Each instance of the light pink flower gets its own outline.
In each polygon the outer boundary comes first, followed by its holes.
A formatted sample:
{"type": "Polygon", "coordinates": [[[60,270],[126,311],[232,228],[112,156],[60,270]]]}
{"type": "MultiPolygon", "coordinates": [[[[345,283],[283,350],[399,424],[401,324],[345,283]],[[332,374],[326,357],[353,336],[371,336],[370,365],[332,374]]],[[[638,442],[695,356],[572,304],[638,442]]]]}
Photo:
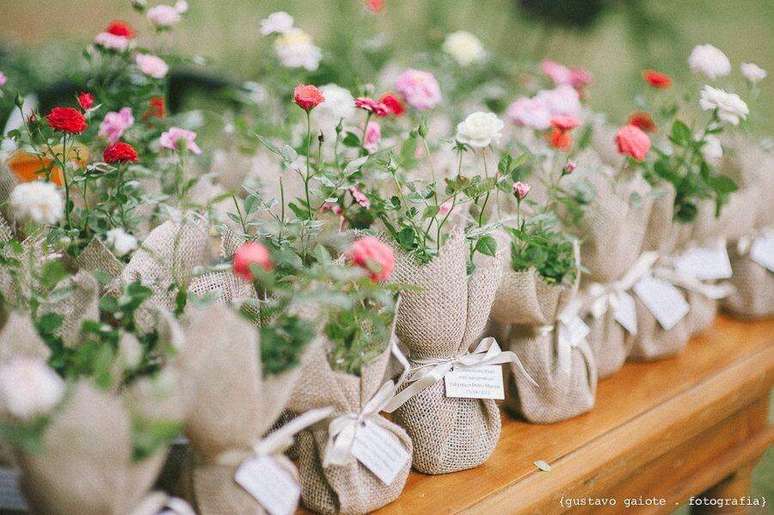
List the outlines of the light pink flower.
{"type": "Polygon", "coordinates": [[[570,131],[576,128],[580,125],[580,121],[577,117],[571,116],[562,115],[558,115],[551,118],[551,126],[557,129],[565,132],[570,131]]]}
{"type": "Polygon", "coordinates": [[[390,276],[394,268],[395,262],[394,255],[392,249],[375,237],[371,236],[367,236],[354,242],[352,246],[346,251],[345,255],[348,260],[355,265],[365,269],[369,272],[369,276],[373,282],[381,282],[387,280],[390,276]]]}
{"type": "Polygon", "coordinates": [[[4,86],[6,84],[7,80],[7,78],[5,74],[1,71],[0,72],[0,87],[4,86]]]}
{"type": "Polygon", "coordinates": [[[367,126],[363,143],[363,147],[371,153],[375,153],[378,148],[381,138],[381,132],[380,125],[376,122],[370,121],[367,126]]]}
{"type": "Polygon", "coordinates": [[[145,54],[139,54],[135,57],[135,61],[138,67],[144,74],[156,79],[161,79],[165,77],[169,68],[165,61],[155,55],[145,54]]]}
{"type": "Polygon", "coordinates": [[[173,150],[178,150],[180,142],[184,143],[187,150],[195,154],[201,154],[201,149],[195,142],[197,135],[195,132],[176,127],[171,127],[169,130],[162,133],[159,140],[161,147],[173,150]]]}
{"type": "MultiPolygon", "coordinates": [[[[158,5],[149,9],[147,13],[147,18],[152,24],[158,28],[162,28],[169,27],[177,23],[181,20],[181,12],[174,7],[167,5],[158,5]]],[[[186,5],[186,11],[187,9],[187,3],[186,5]]]]}
{"type": "Polygon", "coordinates": [[[350,193],[355,201],[362,207],[368,209],[370,206],[370,201],[366,195],[355,186],[349,188],[350,193]]]}
{"type": "Polygon", "coordinates": [[[615,136],[615,141],[617,145],[619,153],[629,156],[639,161],[644,160],[646,155],[650,149],[651,145],[651,141],[647,134],[637,127],[632,125],[626,125],[618,130],[615,136]]]}
{"type": "Polygon", "coordinates": [[[96,35],[94,41],[95,44],[107,49],[114,50],[121,52],[125,51],[129,47],[130,39],[126,37],[112,34],[108,32],[103,32],[96,35]]]}
{"type": "Polygon", "coordinates": [[[567,175],[571,174],[576,170],[577,166],[576,162],[573,161],[569,159],[563,168],[563,173],[567,175]]]}
{"type": "Polygon", "coordinates": [[[396,89],[405,99],[407,103],[416,109],[421,110],[426,110],[431,109],[440,103],[442,98],[440,87],[436,79],[431,73],[424,71],[412,69],[407,69],[396,79],[396,89]]]}
{"type": "Polygon", "coordinates": [[[339,204],[335,202],[326,202],[321,206],[320,210],[323,212],[329,211],[336,215],[341,215],[343,212],[343,210],[339,204]]]}
{"type": "Polygon", "coordinates": [[[106,138],[110,144],[116,143],[123,135],[126,130],[134,124],[134,119],[131,107],[125,107],[116,112],[108,112],[101,123],[98,132],[99,136],[106,138]]]}
{"type": "Polygon", "coordinates": [[[513,123],[520,126],[525,126],[537,130],[545,130],[550,127],[551,113],[548,104],[542,99],[536,98],[521,97],[510,105],[507,111],[507,115],[513,123]]]}
{"type": "Polygon", "coordinates": [[[519,201],[523,200],[528,194],[532,187],[528,184],[520,181],[515,182],[513,185],[513,190],[514,194],[519,201]]]}
{"type": "Polygon", "coordinates": [[[569,68],[557,62],[550,60],[544,60],[541,64],[541,69],[547,76],[551,78],[555,85],[568,85],[577,90],[581,89],[592,82],[592,78],[589,72],[581,68],[569,68]]]}
{"type": "Polygon", "coordinates": [[[542,90],[535,97],[546,104],[552,116],[569,116],[580,117],[581,111],[580,97],[578,92],[569,85],[561,85],[551,90],[542,90]]]}

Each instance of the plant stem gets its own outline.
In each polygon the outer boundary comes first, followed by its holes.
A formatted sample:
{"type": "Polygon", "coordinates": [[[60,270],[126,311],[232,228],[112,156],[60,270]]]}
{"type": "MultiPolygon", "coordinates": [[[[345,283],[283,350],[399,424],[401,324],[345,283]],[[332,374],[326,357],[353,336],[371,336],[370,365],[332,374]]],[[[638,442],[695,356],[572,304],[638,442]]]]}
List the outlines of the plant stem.
{"type": "Polygon", "coordinates": [[[305,111],[306,113],[307,128],[306,149],[306,172],[304,180],[305,195],[309,221],[313,218],[311,206],[309,190],[310,170],[310,158],[311,136],[311,128],[310,115],[309,111],[305,111]]]}

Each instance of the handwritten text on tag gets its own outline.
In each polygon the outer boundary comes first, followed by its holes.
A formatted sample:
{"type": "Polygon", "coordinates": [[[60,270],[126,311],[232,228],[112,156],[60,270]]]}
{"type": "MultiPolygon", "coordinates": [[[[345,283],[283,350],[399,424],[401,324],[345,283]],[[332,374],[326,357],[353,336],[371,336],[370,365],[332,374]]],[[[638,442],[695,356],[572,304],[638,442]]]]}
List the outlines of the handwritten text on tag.
{"type": "Polygon", "coordinates": [[[410,455],[396,435],[386,429],[371,421],[367,420],[358,430],[352,449],[352,453],[355,457],[359,461],[375,475],[386,485],[391,485],[410,459],[410,455]]]}
{"type": "Polygon", "coordinates": [[[444,376],[446,397],[459,398],[498,399],[504,399],[504,392],[502,368],[499,364],[474,367],[457,367],[444,376]]]}
{"type": "Polygon", "coordinates": [[[299,485],[289,472],[277,463],[275,459],[269,456],[256,456],[243,462],[237,470],[235,477],[236,482],[248,492],[272,515],[289,515],[294,513],[298,505],[301,491],[299,485]]]}

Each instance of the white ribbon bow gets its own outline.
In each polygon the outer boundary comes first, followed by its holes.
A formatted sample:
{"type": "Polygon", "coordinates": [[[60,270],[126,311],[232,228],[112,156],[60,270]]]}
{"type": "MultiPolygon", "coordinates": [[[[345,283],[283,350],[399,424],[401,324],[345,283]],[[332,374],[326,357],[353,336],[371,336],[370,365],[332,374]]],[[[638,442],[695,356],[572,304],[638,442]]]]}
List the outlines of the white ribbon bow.
{"type": "Polygon", "coordinates": [[[358,432],[367,420],[376,418],[394,398],[396,387],[394,382],[390,380],[384,384],[366,404],[359,413],[347,413],[336,417],[330,422],[328,431],[329,435],[325,451],[323,467],[331,465],[345,465],[353,460],[352,449],[358,432]]]}
{"type": "Polygon", "coordinates": [[[594,318],[598,319],[605,315],[610,308],[615,314],[623,303],[633,300],[632,296],[628,293],[638,281],[649,273],[659,257],[658,252],[644,252],[627,272],[618,280],[608,284],[592,283],[587,290],[587,295],[591,300],[589,311],[594,318]]]}
{"type": "MultiPolygon", "coordinates": [[[[327,408],[312,409],[293,419],[289,422],[271,433],[264,438],[259,439],[252,447],[254,456],[270,456],[282,454],[293,444],[295,435],[310,426],[329,417],[333,411],[333,407],[325,407],[327,408]]],[[[245,460],[245,451],[227,451],[219,456],[215,461],[221,465],[234,465],[245,460]]]]}
{"type": "Polygon", "coordinates": [[[658,278],[669,282],[675,286],[703,295],[710,299],[717,300],[729,296],[735,292],[735,288],[731,283],[723,282],[716,284],[705,283],[690,275],[679,271],[670,266],[657,266],[653,271],[653,275],[658,278]]]}
{"type": "Polygon", "coordinates": [[[557,361],[560,370],[566,374],[570,374],[571,370],[572,357],[572,349],[578,346],[582,340],[583,341],[590,331],[588,327],[579,316],[583,303],[579,297],[575,297],[562,311],[557,317],[557,361]]]}
{"type": "Polygon", "coordinates": [[[440,381],[451,371],[456,368],[468,368],[509,363],[515,363],[523,375],[535,386],[539,386],[529,375],[516,354],[511,351],[502,351],[494,338],[487,337],[482,339],[474,351],[449,358],[432,358],[415,361],[419,366],[415,367],[408,375],[406,381],[411,383],[391,400],[386,406],[384,411],[391,413],[409,399],[440,381]]]}

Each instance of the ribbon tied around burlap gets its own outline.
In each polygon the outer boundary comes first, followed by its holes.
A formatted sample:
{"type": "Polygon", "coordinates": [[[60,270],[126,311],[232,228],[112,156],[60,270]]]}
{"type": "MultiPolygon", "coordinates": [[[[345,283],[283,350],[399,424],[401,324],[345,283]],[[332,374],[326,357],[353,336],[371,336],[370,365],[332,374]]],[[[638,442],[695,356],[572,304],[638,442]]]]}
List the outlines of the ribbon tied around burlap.
{"type": "MultiPolygon", "coordinates": [[[[555,324],[548,324],[531,327],[532,333],[537,336],[546,336],[556,332],[557,356],[557,363],[560,370],[564,373],[569,375],[572,370],[572,350],[578,346],[591,331],[579,316],[583,305],[582,299],[576,297],[559,313],[555,324]]],[[[537,386],[537,382],[531,381],[537,386]]]]}
{"type": "Polygon", "coordinates": [[[700,294],[712,300],[718,300],[728,296],[735,292],[735,287],[730,283],[726,281],[720,282],[716,284],[705,282],[689,274],[679,270],[674,265],[674,259],[670,257],[660,259],[662,263],[658,263],[652,270],[653,276],[668,282],[675,286],[700,294]]]}
{"type": "Polygon", "coordinates": [[[392,412],[403,404],[409,399],[444,379],[447,373],[456,368],[469,368],[510,363],[515,363],[523,375],[535,386],[539,386],[530,376],[516,354],[511,351],[502,351],[494,338],[487,337],[482,339],[473,352],[467,352],[453,357],[443,358],[431,358],[416,360],[417,365],[410,370],[405,380],[409,385],[394,397],[384,410],[388,412],[392,412]]]}

